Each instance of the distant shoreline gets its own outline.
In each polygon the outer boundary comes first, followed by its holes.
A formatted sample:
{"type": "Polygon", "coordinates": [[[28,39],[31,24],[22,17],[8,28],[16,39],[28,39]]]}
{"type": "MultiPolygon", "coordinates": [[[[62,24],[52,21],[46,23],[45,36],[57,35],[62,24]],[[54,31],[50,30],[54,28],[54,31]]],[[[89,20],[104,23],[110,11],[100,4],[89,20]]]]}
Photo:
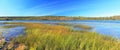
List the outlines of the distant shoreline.
{"type": "Polygon", "coordinates": [[[80,17],[82,16],[77,17],[73,17],[61,16],[18,16],[10,17],[12,16],[8,16],[6,17],[0,17],[0,20],[120,20],[120,16],[116,16],[108,17],[80,17]]]}

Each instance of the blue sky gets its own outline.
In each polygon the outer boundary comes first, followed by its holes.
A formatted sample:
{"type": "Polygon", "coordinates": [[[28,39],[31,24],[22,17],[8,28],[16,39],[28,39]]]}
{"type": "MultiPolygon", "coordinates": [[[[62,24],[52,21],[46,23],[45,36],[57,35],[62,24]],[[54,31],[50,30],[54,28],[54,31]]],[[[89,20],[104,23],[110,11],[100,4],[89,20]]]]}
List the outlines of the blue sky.
{"type": "Polygon", "coordinates": [[[48,15],[63,16],[81,16],[92,17],[107,16],[120,15],[120,0],[0,0],[0,16],[44,16],[48,15]]]}

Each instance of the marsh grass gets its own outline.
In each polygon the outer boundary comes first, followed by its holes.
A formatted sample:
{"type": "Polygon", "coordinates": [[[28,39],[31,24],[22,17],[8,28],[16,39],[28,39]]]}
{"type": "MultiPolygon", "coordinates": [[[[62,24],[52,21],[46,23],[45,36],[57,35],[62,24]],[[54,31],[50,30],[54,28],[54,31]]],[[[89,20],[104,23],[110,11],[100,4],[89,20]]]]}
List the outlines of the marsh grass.
{"type": "Polygon", "coordinates": [[[80,24],[73,24],[61,22],[60,23],[56,23],[56,25],[67,26],[75,28],[82,28],[84,30],[89,30],[93,28],[91,27],[86,25],[80,24]]]}
{"type": "Polygon", "coordinates": [[[13,28],[19,26],[17,25],[10,25],[6,26],[2,26],[2,28],[13,28]]]}
{"type": "Polygon", "coordinates": [[[79,24],[81,25],[75,25],[74,27],[82,28],[86,30],[92,29],[92,27],[85,25],[79,24]]]}
{"type": "Polygon", "coordinates": [[[24,25],[26,28],[26,36],[21,36],[15,39],[14,42],[19,42],[25,44],[27,46],[28,50],[120,50],[120,45],[119,41],[118,41],[115,39],[114,38],[102,35],[97,34],[99,33],[91,32],[87,32],[83,33],[79,31],[74,31],[70,29],[63,26],[53,26],[44,24],[32,23],[11,23],[13,24],[24,25]]]}

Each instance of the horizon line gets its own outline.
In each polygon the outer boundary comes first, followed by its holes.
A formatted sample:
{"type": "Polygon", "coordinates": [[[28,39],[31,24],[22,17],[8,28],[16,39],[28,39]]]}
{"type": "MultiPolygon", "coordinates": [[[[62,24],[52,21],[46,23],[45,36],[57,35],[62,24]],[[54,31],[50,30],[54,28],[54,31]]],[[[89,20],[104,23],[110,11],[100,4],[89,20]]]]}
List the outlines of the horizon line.
{"type": "MultiPolygon", "coordinates": [[[[116,16],[120,16],[120,15],[116,15],[106,16],[70,16],[58,15],[42,15],[45,16],[58,16],[63,17],[61,16],[68,17],[111,17],[116,16]]],[[[0,16],[1,17],[34,17],[32,16],[37,17],[43,17],[39,15],[35,16],[37,15],[23,15],[19,16],[21,15],[17,16],[18,15],[14,16],[15,15],[11,16],[0,16]]]]}

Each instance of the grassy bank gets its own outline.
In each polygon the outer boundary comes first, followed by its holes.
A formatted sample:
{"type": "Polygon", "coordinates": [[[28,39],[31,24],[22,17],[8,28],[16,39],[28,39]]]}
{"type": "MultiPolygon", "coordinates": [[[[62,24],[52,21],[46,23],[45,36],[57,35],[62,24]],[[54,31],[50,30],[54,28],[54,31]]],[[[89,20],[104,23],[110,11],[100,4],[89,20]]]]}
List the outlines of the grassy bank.
{"type": "Polygon", "coordinates": [[[22,25],[26,27],[26,36],[20,36],[20,37],[15,39],[14,42],[19,42],[26,45],[28,49],[29,50],[120,50],[120,43],[116,40],[110,37],[105,36],[97,34],[98,33],[92,32],[86,32],[74,31],[66,27],[62,26],[55,26],[43,24],[33,23],[12,23],[10,24],[15,24],[22,25]]]}

